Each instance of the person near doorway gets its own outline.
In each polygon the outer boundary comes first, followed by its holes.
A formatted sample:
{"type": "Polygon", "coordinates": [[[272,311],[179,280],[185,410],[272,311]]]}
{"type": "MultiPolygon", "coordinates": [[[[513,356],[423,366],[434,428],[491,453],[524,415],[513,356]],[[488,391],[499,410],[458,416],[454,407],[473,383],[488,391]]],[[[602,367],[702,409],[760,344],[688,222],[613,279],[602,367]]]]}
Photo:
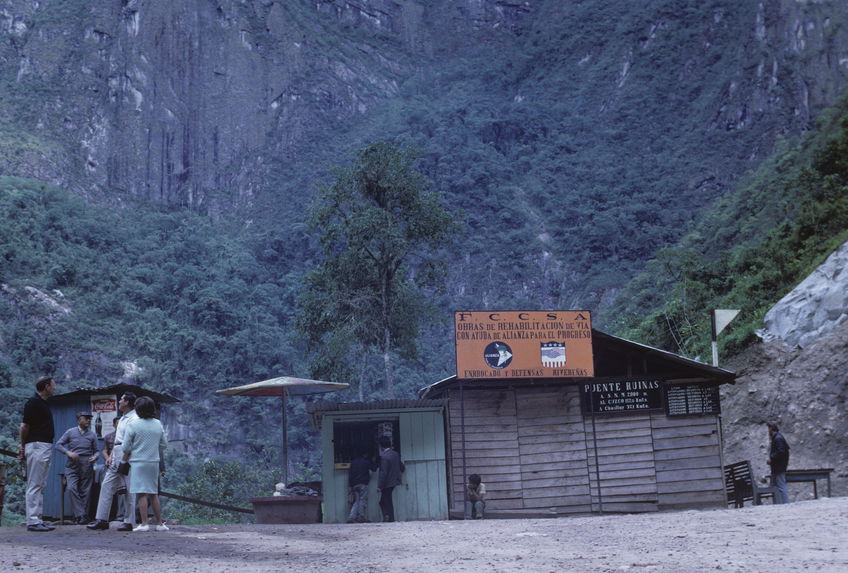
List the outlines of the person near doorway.
{"type": "Polygon", "coordinates": [[[47,483],[55,433],[53,417],[47,401],[56,392],[56,382],[52,377],[46,376],[36,382],[36,393],[24,404],[23,419],[19,429],[20,441],[19,458],[26,461],[26,522],[28,531],[45,532],[55,529],[55,527],[47,525],[42,521],[44,489],[47,483]]]}
{"type": "Polygon", "coordinates": [[[395,521],[395,514],[393,502],[393,494],[394,488],[402,483],[402,466],[400,455],[392,448],[391,439],[387,436],[380,436],[379,443],[381,449],[380,454],[380,466],[377,491],[380,495],[379,505],[381,509],[383,522],[391,522],[395,521]]]}
{"type": "Polygon", "coordinates": [[[470,474],[466,488],[465,512],[464,519],[482,519],[484,515],[486,491],[486,486],[482,483],[480,475],[476,474],[470,474]]]}
{"type": "Polygon", "coordinates": [[[351,461],[348,475],[349,489],[353,499],[348,519],[348,523],[363,523],[368,522],[367,516],[368,496],[368,488],[374,466],[368,458],[368,452],[364,450],[359,452],[356,458],[351,461]]]}
{"type": "Polygon", "coordinates": [[[88,511],[89,501],[94,475],[93,463],[98,459],[97,436],[91,428],[92,413],[88,412],[77,412],[77,426],[67,429],[56,444],[55,449],[68,457],[65,472],[66,485],[70,496],[75,523],[80,525],[88,523],[88,511]]]}
{"type": "Polygon", "coordinates": [[[770,445],[768,463],[771,469],[771,475],[772,483],[776,486],[778,490],[775,502],[779,504],[789,503],[788,489],[786,479],[786,474],[789,458],[789,446],[783,435],[779,432],[779,428],[776,422],[768,422],[767,426],[770,439],[770,445]]]}

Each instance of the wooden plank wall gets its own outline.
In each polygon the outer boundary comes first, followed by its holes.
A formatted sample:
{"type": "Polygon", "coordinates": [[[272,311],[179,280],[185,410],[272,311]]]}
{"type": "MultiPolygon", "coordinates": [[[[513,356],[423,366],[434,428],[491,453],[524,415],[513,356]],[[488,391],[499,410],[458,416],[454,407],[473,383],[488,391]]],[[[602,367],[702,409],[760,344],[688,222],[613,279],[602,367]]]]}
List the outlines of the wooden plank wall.
{"type": "Polygon", "coordinates": [[[466,475],[479,473],[488,490],[487,511],[518,509],[522,508],[522,487],[515,396],[513,390],[469,390],[465,389],[463,406],[459,390],[452,390],[449,403],[450,443],[450,466],[451,510],[461,513],[464,509],[464,462],[466,475]],[[464,435],[465,453],[463,458],[463,435],[462,412],[464,407],[464,435]]]}
{"type": "MultiPolygon", "coordinates": [[[[717,420],[715,416],[681,417],[669,418],[662,412],[613,416],[598,416],[594,419],[582,415],[578,386],[537,387],[478,390],[465,389],[465,474],[480,473],[489,490],[487,511],[502,515],[543,515],[590,512],[642,512],[663,509],[716,506],[723,507],[725,500],[717,420]]],[[[460,392],[455,388],[451,392],[448,411],[450,451],[448,455],[451,512],[456,516],[464,507],[463,457],[460,392]]]]}
{"type": "Polygon", "coordinates": [[[395,507],[401,520],[401,507],[407,519],[424,520],[443,520],[449,517],[448,511],[445,454],[444,420],[442,411],[421,411],[418,412],[401,413],[399,421],[399,434],[401,443],[402,457],[406,469],[402,479],[403,485],[395,489],[395,507]]]}
{"type": "MultiPolygon", "coordinates": [[[[487,511],[508,514],[540,515],[590,511],[589,487],[586,452],[578,390],[574,385],[555,389],[535,388],[465,391],[465,474],[479,473],[488,489],[487,511]]],[[[461,408],[458,390],[451,394],[449,413],[450,425],[451,507],[454,513],[462,511],[464,502],[461,408]]]]}
{"type": "Polygon", "coordinates": [[[660,509],[702,508],[711,506],[726,507],[726,501],[717,416],[667,417],[661,413],[651,415],[657,474],[658,505],[660,509]]]}
{"type": "Polygon", "coordinates": [[[580,396],[576,385],[552,389],[517,389],[518,425],[523,499],[523,508],[527,510],[546,511],[559,514],[590,511],[589,478],[587,467],[587,456],[580,404],[580,396]]]}
{"type": "Polygon", "coordinates": [[[589,470],[592,494],[592,511],[617,512],[643,512],[656,510],[658,498],[650,414],[629,415],[597,417],[593,420],[590,416],[584,419],[589,470]]]}

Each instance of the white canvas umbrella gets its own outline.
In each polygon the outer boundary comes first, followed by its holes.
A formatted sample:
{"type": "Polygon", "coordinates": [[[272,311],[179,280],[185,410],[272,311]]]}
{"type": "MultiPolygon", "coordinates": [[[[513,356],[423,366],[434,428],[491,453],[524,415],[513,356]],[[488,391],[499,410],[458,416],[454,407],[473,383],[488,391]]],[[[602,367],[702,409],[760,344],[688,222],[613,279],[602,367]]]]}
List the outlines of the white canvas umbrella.
{"type": "Polygon", "coordinates": [[[287,432],[286,401],[287,396],[298,396],[344,390],[349,388],[349,384],[335,382],[315,380],[283,376],[258,382],[216,391],[217,394],[239,396],[281,396],[282,422],[282,449],[283,481],[288,482],[287,469],[288,455],[287,432]]]}

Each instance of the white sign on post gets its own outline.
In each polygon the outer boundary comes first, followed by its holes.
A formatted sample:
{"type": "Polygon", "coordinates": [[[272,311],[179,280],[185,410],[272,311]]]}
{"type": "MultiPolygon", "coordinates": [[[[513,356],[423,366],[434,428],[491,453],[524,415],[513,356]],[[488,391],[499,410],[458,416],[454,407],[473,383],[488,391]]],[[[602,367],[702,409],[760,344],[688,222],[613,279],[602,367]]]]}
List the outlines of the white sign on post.
{"type": "Polygon", "coordinates": [[[714,309],[712,313],[712,350],[713,366],[718,367],[718,359],[717,336],[738,314],[741,310],[725,309],[714,309]]]}

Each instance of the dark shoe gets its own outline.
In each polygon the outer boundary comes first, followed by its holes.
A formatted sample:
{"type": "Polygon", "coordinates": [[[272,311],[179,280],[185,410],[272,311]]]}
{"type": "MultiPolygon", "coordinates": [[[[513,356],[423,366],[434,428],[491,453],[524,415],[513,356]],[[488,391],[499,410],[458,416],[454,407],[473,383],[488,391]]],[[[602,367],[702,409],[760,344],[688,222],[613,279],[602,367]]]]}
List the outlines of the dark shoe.
{"type": "Polygon", "coordinates": [[[86,526],[88,530],[109,530],[109,525],[107,521],[98,519],[93,521],[86,526]]]}
{"type": "Polygon", "coordinates": [[[35,524],[27,526],[28,531],[40,532],[44,532],[51,531],[56,528],[47,526],[43,523],[38,523],[40,524],[35,524]]]}
{"type": "Polygon", "coordinates": [[[133,526],[129,523],[122,523],[117,529],[117,531],[133,531],[133,526]]]}

